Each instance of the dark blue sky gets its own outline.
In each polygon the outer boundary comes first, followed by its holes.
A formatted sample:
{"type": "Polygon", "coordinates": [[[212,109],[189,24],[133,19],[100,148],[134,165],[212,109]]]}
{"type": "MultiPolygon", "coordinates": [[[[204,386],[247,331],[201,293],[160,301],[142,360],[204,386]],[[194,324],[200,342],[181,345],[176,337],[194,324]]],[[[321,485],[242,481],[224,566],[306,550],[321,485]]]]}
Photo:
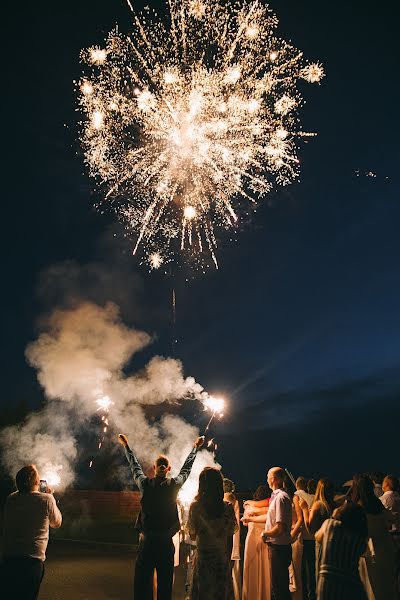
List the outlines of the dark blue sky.
{"type": "MultiPolygon", "coordinates": [[[[399,144],[398,13],[396,2],[335,2],[280,0],[270,3],[280,20],[280,32],[313,59],[323,62],[327,75],[320,86],[309,86],[303,91],[307,102],[300,116],[305,129],[319,133],[301,148],[301,182],[272,193],[232,243],[223,240],[220,246],[220,270],[187,282],[184,270],[174,277],[177,299],[176,357],[182,358],[186,373],[195,376],[207,389],[225,392],[230,399],[231,414],[217,427],[224,467],[244,487],[255,486],[272,463],[285,463],[294,473],[325,473],[344,480],[356,469],[398,470],[393,446],[399,415],[400,371],[400,259],[399,144]],[[371,170],[377,177],[365,176],[371,170]]],[[[23,397],[36,407],[42,397],[33,372],[25,363],[24,348],[35,335],[35,322],[42,311],[64,301],[71,282],[65,282],[39,296],[37,291],[42,271],[67,259],[82,267],[73,286],[94,301],[113,300],[120,304],[125,322],[159,334],[152,352],[171,352],[170,280],[143,270],[131,255],[131,242],[125,239],[111,217],[94,212],[92,184],[85,175],[77,139],[73,79],[80,77],[79,51],[83,47],[100,42],[117,21],[124,31],[129,28],[129,11],[122,0],[55,3],[44,0],[25,7],[9,4],[3,34],[7,44],[3,59],[4,110],[2,123],[6,168],[3,174],[2,231],[3,256],[1,338],[3,382],[2,403],[17,402],[23,397]]]]}

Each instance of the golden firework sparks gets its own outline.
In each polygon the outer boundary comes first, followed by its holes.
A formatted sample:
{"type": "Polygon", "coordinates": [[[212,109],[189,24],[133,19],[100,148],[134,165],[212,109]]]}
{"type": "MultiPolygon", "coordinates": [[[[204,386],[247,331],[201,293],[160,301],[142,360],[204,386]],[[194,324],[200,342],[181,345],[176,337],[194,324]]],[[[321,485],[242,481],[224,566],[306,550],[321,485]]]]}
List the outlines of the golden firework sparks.
{"type": "Polygon", "coordinates": [[[231,0],[167,0],[169,19],[164,21],[149,7],[137,14],[127,0],[133,14],[131,34],[125,35],[115,30],[109,34],[104,48],[92,47],[82,52],[82,58],[92,70],[79,83],[81,111],[83,115],[81,138],[90,174],[96,178],[107,200],[135,239],[134,253],[141,249],[154,269],[154,256],[161,254],[171,259],[184,252],[201,256],[207,247],[216,265],[216,230],[234,227],[240,215],[239,199],[254,202],[266,195],[275,184],[286,185],[298,177],[297,138],[304,135],[300,128],[297,114],[302,100],[296,86],[299,79],[317,83],[325,75],[319,63],[307,64],[300,51],[276,36],[277,18],[260,0],[238,2],[231,0]]]}

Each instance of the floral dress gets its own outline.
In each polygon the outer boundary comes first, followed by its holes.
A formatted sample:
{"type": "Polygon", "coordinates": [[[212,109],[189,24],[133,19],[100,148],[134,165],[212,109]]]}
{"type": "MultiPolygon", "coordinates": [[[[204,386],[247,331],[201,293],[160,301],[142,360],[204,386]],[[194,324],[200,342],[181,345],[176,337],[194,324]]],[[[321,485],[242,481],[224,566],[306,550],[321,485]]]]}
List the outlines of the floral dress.
{"type": "Polygon", "coordinates": [[[191,600],[230,600],[234,597],[233,590],[231,554],[232,544],[232,537],[237,528],[237,523],[233,507],[230,503],[224,502],[224,507],[222,515],[216,518],[209,517],[201,504],[195,501],[191,505],[189,514],[188,529],[191,536],[196,536],[197,547],[194,559],[193,579],[191,589],[191,600]]]}

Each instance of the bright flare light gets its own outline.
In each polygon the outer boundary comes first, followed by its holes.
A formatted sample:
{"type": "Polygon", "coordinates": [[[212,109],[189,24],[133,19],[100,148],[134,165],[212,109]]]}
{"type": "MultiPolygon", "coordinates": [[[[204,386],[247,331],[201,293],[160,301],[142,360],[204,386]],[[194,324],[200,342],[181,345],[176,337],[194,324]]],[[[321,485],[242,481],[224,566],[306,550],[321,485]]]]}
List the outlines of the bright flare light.
{"type": "Polygon", "coordinates": [[[109,396],[104,396],[96,400],[96,404],[98,405],[98,410],[108,411],[113,403],[109,396]]]}
{"type": "Polygon", "coordinates": [[[298,177],[297,138],[303,136],[297,114],[302,99],[295,85],[300,78],[315,83],[325,75],[320,64],[306,64],[301,52],[275,35],[278,19],[261,0],[168,0],[169,18],[163,20],[147,6],[142,13],[135,13],[129,0],[133,15],[133,27],[130,36],[114,30],[108,37],[105,48],[92,47],[82,52],[82,58],[92,69],[90,76],[84,76],[80,83],[80,106],[83,117],[81,138],[90,175],[96,178],[110,205],[135,239],[134,254],[140,247],[148,261],[157,251],[171,259],[184,252],[201,260],[207,247],[217,267],[215,230],[235,227],[238,210],[266,195],[275,184],[286,185],[298,177]],[[282,131],[286,132],[284,144],[276,145],[282,131]]]}
{"type": "Polygon", "coordinates": [[[204,404],[205,409],[209,410],[216,414],[217,413],[218,413],[222,416],[224,409],[225,403],[224,399],[220,398],[215,398],[211,396],[210,396],[205,400],[203,402],[203,406],[204,404]]]}
{"type": "Polygon", "coordinates": [[[178,497],[179,502],[187,509],[193,501],[198,491],[198,480],[195,478],[189,478],[185,483],[179,492],[178,497]]]}
{"type": "Polygon", "coordinates": [[[58,465],[46,464],[41,474],[41,478],[47,481],[47,484],[50,488],[57,487],[61,484],[61,479],[60,472],[62,469],[62,465],[58,465]]]}

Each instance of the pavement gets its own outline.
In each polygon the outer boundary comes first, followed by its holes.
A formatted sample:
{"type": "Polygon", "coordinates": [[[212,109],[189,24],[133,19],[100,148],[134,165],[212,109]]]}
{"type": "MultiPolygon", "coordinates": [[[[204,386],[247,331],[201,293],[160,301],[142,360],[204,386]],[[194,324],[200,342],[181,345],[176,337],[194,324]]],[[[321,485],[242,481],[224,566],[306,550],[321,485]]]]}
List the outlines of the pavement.
{"type": "MultiPolygon", "coordinates": [[[[133,576],[135,557],[135,551],[128,546],[89,544],[60,541],[50,541],[47,553],[47,559],[45,565],[45,574],[38,600],[133,600],[133,576]]],[[[184,584],[185,572],[182,566],[176,568],[174,587],[173,600],[184,600],[184,584]]]]}

